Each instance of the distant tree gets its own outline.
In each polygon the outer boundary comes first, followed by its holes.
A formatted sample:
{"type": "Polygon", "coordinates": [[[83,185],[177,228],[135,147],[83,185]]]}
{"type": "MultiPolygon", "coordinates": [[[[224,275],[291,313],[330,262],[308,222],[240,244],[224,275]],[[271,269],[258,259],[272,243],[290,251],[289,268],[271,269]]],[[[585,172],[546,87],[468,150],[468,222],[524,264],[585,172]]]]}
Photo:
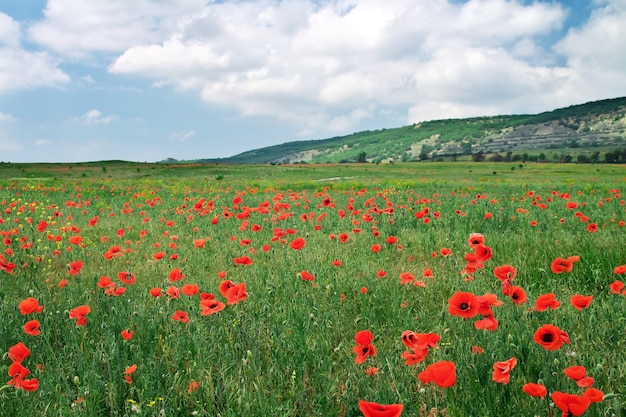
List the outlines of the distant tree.
{"type": "Polygon", "coordinates": [[[511,162],[512,158],[512,153],[513,152],[510,151],[506,152],[504,159],[505,162],[511,162]]]}
{"type": "Polygon", "coordinates": [[[499,153],[495,153],[488,159],[492,162],[502,162],[506,159],[499,153]]]}
{"type": "Polygon", "coordinates": [[[583,154],[579,154],[578,156],[577,154],[577,162],[580,163],[588,163],[590,162],[590,158],[583,154]]]}
{"type": "Polygon", "coordinates": [[[546,157],[546,156],[543,152],[538,155],[538,161],[543,162],[545,161],[546,157]]]}
{"type": "Polygon", "coordinates": [[[529,154],[526,152],[525,151],[522,155],[522,160],[524,161],[528,161],[529,159],[529,154]]]}
{"type": "Polygon", "coordinates": [[[610,151],[605,153],[605,162],[608,163],[617,163],[619,158],[619,154],[616,154],[616,152],[610,151]]]}
{"type": "Polygon", "coordinates": [[[358,154],[357,161],[359,163],[365,163],[366,161],[366,156],[367,156],[366,152],[361,152],[358,154]]]}
{"type": "Polygon", "coordinates": [[[594,151],[589,158],[591,163],[595,163],[594,164],[599,162],[599,158],[600,152],[598,151],[594,151]]]}
{"type": "Polygon", "coordinates": [[[478,153],[472,154],[472,160],[475,162],[480,162],[484,161],[485,157],[484,153],[481,151],[476,152],[478,153]]]}

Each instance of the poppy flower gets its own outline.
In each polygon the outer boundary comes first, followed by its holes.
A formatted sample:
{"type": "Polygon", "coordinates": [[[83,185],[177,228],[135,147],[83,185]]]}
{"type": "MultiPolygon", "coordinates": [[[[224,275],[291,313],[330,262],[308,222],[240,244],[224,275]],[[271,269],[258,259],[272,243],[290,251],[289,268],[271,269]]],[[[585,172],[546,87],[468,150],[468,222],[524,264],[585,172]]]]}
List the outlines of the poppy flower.
{"type": "Polygon", "coordinates": [[[480,308],[480,303],[474,293],[458,291],[448,301],[448,311],[451,315],[466,318],[464,319],[472,318],[477,315],[480,308]]]}
{"type": "Polygon", "coordinates": [[[157,253],[153,254],[153,259],[158,260],[160,260],[164,258],[166,254],[165,252],[161,251],[159,252],[155,252],[157,253]]]}
{"type": "Polygon", "coordinates": [[[18,342],[17,344],[8,349],[8,356],[11,361],[18,363],[22,363],[24,359],[30,356],[30,351],[22,342],[18,342]]]}
{"type": "Polygon", "coordinates": [[[75,235],[76,236],[71,236],[68,240],[68,242],[74,245],[77,245],[81,243],[83,239],[81,236],[75,235]]]}
{"type": "Polygon", "coordinates": [[[129,340],[133,337],[134,333],[135,332],[125,329],[121,331],[121,335],[125,340],[129,340]]]}
{"type": "Polygon", "coordinates": [[[43,306],[39,305],[38,300],[32,297],[30,297],[21,301],[18,306],[21,315],[27,315],[33,313],[39,313],[43,310],[43,306]]]}
{"type": "Polygon", "coordinates": [[[357,355],[355,359],[355,363],[360,364],[364,362],[368,357],[376,355],[376,349],[372,343],[374,336],[370,330],[364,330],[356,333],[354,339],[357,344],[358,345],[353,348],[353,352],[357,355]]]}
{"type": "Polygon", "coordinates": [[[485,239],[483,235],[479,233],[471,233],[469,237],[468,242],[469,246],[472,247],[472,248],[485,242],[485,239]]]}
{"type": "Polygon", "coordinates": [[[562,411],[564,416],[581,416],[587,409],[591,403],[590,399],[584,396],[580,396],[556,391],[551,394],[551,397],[555,405],[562,411]]]}
{"type": "Polygon", "coordinates": [[[304,238],[300,237],[299,237],[295,239],[290,243],[290,247],[295,250],[300,250],[306,245],[306,241],[304,238]]]}
{"type": "Polygon", "coordinates": [[[445,248],[441,248],[439,252],[442,257],[447,257],[452,256],[452,250],[444,247],[445,248]]]}
{"type": "Polygon", "coordinates": [[[40,324],[38,320],[30,320],[24,324],[23,329],[25,333],[31,336],[37,336],[41,334],[40,328],[40,324]]]}
{"type": "Polygon", "coordinates": [[[111,280],[111,278],[107,276],[101,276],[97,284],[96,283],[97,287],[105,289],[115,285],[111,280]]]}
{"type": "Polygon", "coordinates": [[[302,280],[304,280],[313,281],[315,278],[315,276],[309,272],[305,270],[304,270],[299,273],[299,274],[302,280]]]}
{"type": "Polygon", "coordinates": [[[522,390],[529,395],[535,397],[545,398],[547,394],[547,390],[545,386],[540,384],[534,383],[527,383],[523,385],[522,390]]]}
{"type": "Polygon", "coordinates": [[[612,283],[609,286],[610,291],[615,294],[619,294],[623,295],[626,294],[626,291],[624,282],[617,280],[612,283]]]}
{"type": "Polygon", "coordinates": [[[180,294],[180,290],[176,287],[175,286],[171,286],[167,288],[166,293],[171,299],[175,299],[179,298],[180,294]]]}
{"type": "Polygon", "coordinates": [[[482,244],[481,244],[474,246],[474,254],[476,255],[476,259],[478,263],[483,263],[487,261],[492,258],[493,254],[491,248],[482,244]]]}
{"type": "Polygon", "coordinates": [[[547,293],[538,297],[535,302],[535,310],[542,312],[548,309],[552,309],[553,310],[559,307],[561,303],[557,301],[554,293],[547,293]]]}
{"type": "Polygon", "coordinates": [[[130,384],[134,383],[133,382],[132,378],[132,374],[134,374],[137,368],[137,365],[135,364],[131,366],[125,368],[124,375],[125,380],[130,384]]]}
{"type": "Polygon", "coordinates": [[[577,260],[576,257],[570,257],[566,259],[558,257],[551,263],[551,271],[556,274],[560,274],[564,272],[570,272],[573,268],[573,263],[577,260]]]}
{"type": "Polygon", "coordinates": [[[517,363],[517,359],[513,357],[505,361],[500,362],[496,362],[493,367],[492,381],[503,384],[508,384],[510,380],[510,373],[517,363]]]}
{"type": "Polygon", "coordinates": [[[517,286],[511,286],[509,289],[509,296],[515,304],[519,306],[520,305],[525,304],[527,300],[527,295],[526,293],[521,287],[517,286]]]}
{"type": "Polygon", "coordinates": [[[74,261],[69,264],[68,274],[75,276],[80,272],[83,267],[83,262],[79,260],[80,261],[74,261]]]}
{"type": "Polygon", "coordinates": [[[246,256],[240,256],[242,257],[233,258],[233,262],[237,265],[243,265],[248,266],[253,264],[253,260],[250,258],[246,256]]]}
{"type": "Polygon", "coordinates": [[[614,268],[613,273],[618,274],[626,274],[626,264],[624,265],[620,265],[614,268]]]}
{"type": "Polygon", "coordinates": [[[168,275],[168,278],[170,282],[173,282],[184,279],[186,277],[185,276],[181,271],[179,268],[174,268],[176,269],[171,270],[168,275]]]}
{"type": "Polygon", "coordinates": [[[557,350],[561,347],[563,343],[569,344],[569,338],[566,332],[551,324],[545,324],[536,331],[533,338],[534,341],[545,349],[553,351],[553,350],[557,350]]]}
{"type": "Polygon", "coordinates": [[[214,299],[201,299],[200,304],[201,312],[199,313],[203,316],[206,316],[214,314],[224,309],[226,305],[225,304],[214,299]]]}
{"type": "Polygon", "coordinates": [[[494,268],[494,274],[498,280],[502,281],[507,280],[512,281],[516,276],[517,272],[516,268],[510,265],[501,265],[503,266],[498,266],[494,268]]]}
{"type": "Polygon", "coordinates": [[[87,322],[86,316],[92,309],[87,305],[83,305],[72,309],[69,313],[69,319],[76,319],[76,326],[86,326],[87,322]]]}
{"type": "Polygon", "coordinates": [[[156,287],[150,289],[149,292],[152,297],[157,297],[161,296],[162,292],[161,288],[156,287]]]}
{"type": "Polygon", "coordinates": [[[179,310],[176,310],[174,314],[173,314],[171,318],[175,321],[179,321],[185,323],[189,323],[190,321],[189,317],[187,312],[179,310]]]}
{"type": "Polygon", "coordinates": [[[428,349],[424,348],[417,348],[412,351],[404,351],[401,356],[405,363],[405,364],[409,366],[417,364],[423,361],[426,357],[428,353],[428,349]]]}
{"type": "Polygon", "coordinates": [[[246,285],[244,282],[239,284],[230,286],[226,291],[222,293],[220,284],[220,291],[227,300],[227,305],[232,305],[244,300],[247,298],[246,285]]]}
{"type": "Polygon", "coordinates": [[[564,369],[563,372],[571,379],[577,382],[578,387],[589,387],[594,384],[594,379],[587,376],[587,372],[585,366],[572,366],[564,369]]]}
{"type": "Polygon", "coordinates": [[[480,307],[477,313],[483,316],[493,316],[493,311],[491,310],[491,306],[499,306],[503,304],[502,301],[498,300],[496,295],[491,293],[487,293],[477,297],[478,302],[480,303],[480,307]]]}
{"type": "Polygon", "coordinates": [[[475,321],[474,323],[474,327],[479,330],[484,330],[495,331],[498,327],[498,322],[496,318],[494,316],[488,315],[483,318],[483,319],[475,321]]]}
{"type": "Polygon", "coordinates": [[[193,242],[195,248],[202,248],[204,247],[206,243],[206,239],[194,239],[193,242]]]}
{"type": "Polygon", "coordinates": [[[188,384],[187,391],[189,393],[191,393],[195,391],[199,388],[199,383],[196,381],[192,381],[188,384]]]}
{"type": "Polygon", "coordinates": [[[359,400],[358,405],[359,409],[364,417],[398,417],[402,414],[403,410],[403,404],[394,404],[384,405],[373,402],[369,402],[364,400],[359,400]]]}
{"type": "Polygon", "coordinates": [[[398,240],[396,236],[391,236],[387,237],[386,240],[385,240],[387,244],[395,244],[399,241],[398,240]]]}
{"type": "Polygon", "coordinates": [[[373,376],[377,374],[378,372],[378,368],[376,367],[370,367],[364,370],[365,374],[369,376],[373,376]]]}
{"type": "Polygon", "coordinates": [[[135,274],[130,272],[122,271],[123,272],[118,272],[118,279],[123,283],[127,285],[131,285],[136,283],[136,279],[135,274]]]}
{"type": "Polygon", "coordinates": [[[588,388],[583,392],[583,396],[589,399],[592,403],[599,402],[603,401],[604,396],[603,392],[595,388],[588,388]]]}
{"type": "Polygon", "coordinates": [[[448,361],[440,361],[430,365],[423,371],[418,374],[418,379],[425,384],[434,383],[439,386],[445,388],[453,386],[456,382],[456,367],[454,362],[448,361]]]}
{"type": "Polygon", "coordinates": [[[370,251],[374,253],[377,253],[381,251],[382,247],[380,244],[374,244],[370,247],[370,251]]]}
{"type": "Polygon", "coordinates": [[[187,284],[182,286],[181,291],[184,295],[191,296],[196,295],[199,291],[199,286],[196,284],[187,284]]]}
{"type": "Polygon", "coordinates": [[[593,295],[585,296],[578,294],[574,294],[570,299],[570,303],[574,308],[578,310],[582,310],[588,308],[593,298],[593,295]]]}
{"type": "Polygon", "coordinates": [[[474,354],[480,354],[484,353],[484,349],[483,348],[479,346],[473,345],[471,348],[471,353],[474,354]]]}

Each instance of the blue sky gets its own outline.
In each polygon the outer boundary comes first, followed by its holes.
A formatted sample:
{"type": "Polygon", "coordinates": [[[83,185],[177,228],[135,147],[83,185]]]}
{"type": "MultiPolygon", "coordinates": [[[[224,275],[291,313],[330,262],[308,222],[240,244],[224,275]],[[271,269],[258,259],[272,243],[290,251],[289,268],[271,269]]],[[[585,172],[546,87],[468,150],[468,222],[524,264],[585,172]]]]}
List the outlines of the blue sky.
{"type": "Polygon", "coordinates": [[[583,102],[626,95],[626,0],[515,1],[499,0],[295,0],[291,1],[119,0],[0,0],[0,162],[73,162],[118,159],[153,162],[168,158],[185,159],[228,157],[244,151],[295,140],[326,138],[362,130],[395,127],[432,119],[518,113],[536,113],[583,102]]]}

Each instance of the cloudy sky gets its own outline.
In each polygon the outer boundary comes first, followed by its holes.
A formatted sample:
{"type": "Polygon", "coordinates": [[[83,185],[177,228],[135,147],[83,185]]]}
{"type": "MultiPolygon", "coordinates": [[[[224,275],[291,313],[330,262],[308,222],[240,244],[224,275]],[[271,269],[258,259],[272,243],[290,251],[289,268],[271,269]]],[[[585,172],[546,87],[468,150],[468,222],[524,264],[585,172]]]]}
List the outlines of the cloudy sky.
{"type": "Polygon", "coordinates": [[[294,140],[324,138],[370,129],[397,127],[424,120],[515,113],[535,113],[593,100],[626,96],[626,0],[246,0],[0,0],[0,160],[16,162],[68,162],[118,159],[153,162],[170,157],[181,159],[225,157],[253,149],[294,140]]]}

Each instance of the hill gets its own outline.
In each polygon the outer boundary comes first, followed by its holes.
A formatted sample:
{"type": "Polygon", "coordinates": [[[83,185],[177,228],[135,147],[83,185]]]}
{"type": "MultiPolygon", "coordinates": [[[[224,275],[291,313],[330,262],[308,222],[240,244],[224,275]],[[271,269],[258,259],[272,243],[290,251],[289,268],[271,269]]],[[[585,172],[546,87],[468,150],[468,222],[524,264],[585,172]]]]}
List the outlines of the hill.
{"type": "Polygon", "coordinates": [[[218,159],[204,159],[193,161],[203,163],[282,164],[291,163],[392,162],[440,159],[446,157],[455,159],[463,155],[475,155],[508,153],[508,159],[513,152],[522,152],[569,148],[597,149],[596,156],[601,151],[626,147],[626,97],[622,97],[585,103],[534,115],[508,115],[459,119],[434,120],[397,128],[358,132],[349,135],[317,140],[295,141],[249,151],[228,158],[218,159]]]}

